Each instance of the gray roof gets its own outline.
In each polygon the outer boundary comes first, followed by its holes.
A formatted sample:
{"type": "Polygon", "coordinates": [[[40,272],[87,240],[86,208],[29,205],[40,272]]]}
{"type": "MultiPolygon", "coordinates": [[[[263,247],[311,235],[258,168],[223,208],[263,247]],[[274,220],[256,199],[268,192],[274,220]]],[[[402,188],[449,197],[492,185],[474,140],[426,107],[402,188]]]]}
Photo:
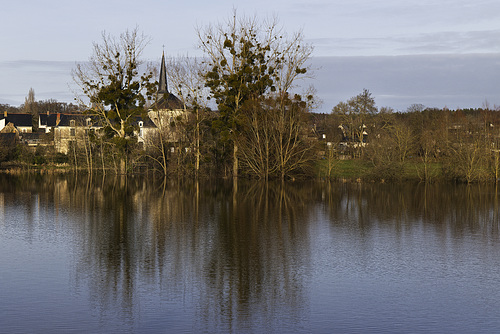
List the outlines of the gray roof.
{"type": "Polygon", "coordinates": [[[148,117],[144,118],[144,120],[141,116],[137,116],[135,119],[134,125],[138,125],[141,120],[143,123],[143,127],[150,128],[155,128],[157,127],[152,120],[148,117]]]}
{"type": "Polygon", "coordinates": [[[11,123],[15,125],[13,126],[20,127],[18,126],[25,127],[31,127],[32,125],[32,116],[31,114],[15,113],[17,114],[12,113],[8,113],[6,118],[3,112],[0,116],[0,119],[4,119],[6,120],[5,124],[11,123]]]}
{"type": "Polygon", "coordinates": [[[48,127],[65,126],[70,126],[70,121],[75,119],[76,125],[86,125],[86,120],[91,117],[92,122],[92,126],[98,126],[100,123],[98,117],[93,115],[79,114],[69,114],[55,113],[53,114],[40,114],[40,125],[48,127]]]}

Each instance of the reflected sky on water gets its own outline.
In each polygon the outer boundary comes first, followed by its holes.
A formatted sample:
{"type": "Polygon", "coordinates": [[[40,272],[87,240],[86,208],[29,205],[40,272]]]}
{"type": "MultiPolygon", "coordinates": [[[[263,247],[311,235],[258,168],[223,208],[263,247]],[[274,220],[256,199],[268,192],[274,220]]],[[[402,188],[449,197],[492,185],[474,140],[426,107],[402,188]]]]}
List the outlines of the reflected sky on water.
{"type": "Polygon", "coordinates": [[[398,185],[303,182],[267,184],[246,181],[176,182],[138,178],[51,176],[0,176],[0,327],[7,332],[122,332],[126,333],[197,332],[271,333],[276,332],[314,333],[351,332],[399,333],[404,332],[495,332],[500,329],[500,253],[498,191],[494,185],[406,184],[398,185]]]}

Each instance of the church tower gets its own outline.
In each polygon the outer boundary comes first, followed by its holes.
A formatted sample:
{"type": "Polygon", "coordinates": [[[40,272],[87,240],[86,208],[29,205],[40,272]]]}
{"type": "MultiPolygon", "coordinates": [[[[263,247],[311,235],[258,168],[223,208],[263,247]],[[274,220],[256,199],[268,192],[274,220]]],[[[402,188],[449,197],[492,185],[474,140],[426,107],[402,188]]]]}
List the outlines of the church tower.
{"type": "Polygon", "coordinates": [[[183,108],[183,104],[176,96],[169,92],[168,88],[166,67],[165,58],[164,52],[163,52],[161,61],[160,70],[159,80],[157,94],[157,100],[154,106],[155,108],[160,110],[163,109],[167,109],[174,110],[183,108]]]}
{"type": "Polygon", "coordinates": [[[158,98],[161,98],[164,94],[168,94],[168,88],[166,71],[165,58],[164,53],[163,51],[162,57],[160,70],[159,83],[157,94],[158,94],[158,98]]]}
{"type": "Polygon", "coordinates": [[[172,126],[179,118],[187,119],[187,113],[185,113],[185,107],[181,100],[171,93],[168,90],[166,65],[164,52],[163,51],[160,67],[160,73],[158,82],[157,99],[147,114],[156,127],[166,134],[165,138],[168,138],[168,141],[173,142],[178,141],[180,137],[179,130],[172,126]]]}

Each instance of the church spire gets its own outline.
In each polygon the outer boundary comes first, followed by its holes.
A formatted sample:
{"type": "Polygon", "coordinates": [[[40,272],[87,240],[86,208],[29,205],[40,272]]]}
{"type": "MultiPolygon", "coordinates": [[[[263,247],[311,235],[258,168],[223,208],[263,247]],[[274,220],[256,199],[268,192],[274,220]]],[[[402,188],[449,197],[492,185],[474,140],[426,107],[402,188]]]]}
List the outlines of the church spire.
{"type": "Polygon", "coordinates": [[[158,95],[161,96],[164,94],[168,94],[167,76],[166,73],[165,58],[164,53],[163,51],[162,58],[160,72],[159,80],[158,95]]]}
{"type": "Polygon", "coordinates": [[[167,78],[164,51],[163,51],[161,63],[159,79],[157,95],[157,100],[155,103],[155,107],[159,110],[163,110],[168,109],[173,110],[182,108],[183,106],[182,102],[174,95],[168,91],[167,78]]]}

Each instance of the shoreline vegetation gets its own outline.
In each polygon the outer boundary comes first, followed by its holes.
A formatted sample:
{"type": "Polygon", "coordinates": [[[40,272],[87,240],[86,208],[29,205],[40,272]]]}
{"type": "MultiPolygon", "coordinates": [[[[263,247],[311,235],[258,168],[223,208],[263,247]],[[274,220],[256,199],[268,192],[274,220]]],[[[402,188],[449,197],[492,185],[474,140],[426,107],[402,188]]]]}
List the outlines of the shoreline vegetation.
{"type": "MultiPolygon", "coordinates": [[[[239,168],[239,178],[261,180],[297,180],[301,179],[338,180],[349,182],[388,182],[423,181],[428,182],[449,181],[461,183],[497,183],[500,177],[500,109],[496,107],[479,109],[457,110],[426,108],[422,106],[413,106],[404,112],[387,111],[382,109],[367,115],[339,111],[334,108],[331,114],[318,114],[303,111],[296,139],[302,147],[307,148],[301,156],[300,164],[282,174],[266,171],[260,174],[258,170],[250,168],[248,164],[257,158],[242,154],[249,151],[241,137],[235,138],[240,143],[239,168]]],[[[0,147],[0,172],[6,174],[36,173],[41,174],[70,173],[104,175],[144,175],[162,178],[191,179],[227,179],[233,177],[231,149],[226,146],[219,147],[216,136],[210,131],[212,122],[217,120],[217,115],[201,124],[197,130],[188,119],[186,123],[176,125],[176,131],[181,131],[184,135],[174,142],[167,142],[158,150],[159,144],[148,149],[139,146],[133,136],[129,137],[125,150],[89,132],[89,137],[75,137],[77,145],[72,145],[66,154],[57,152],[50,132],[37,146],[29,146],[21,139],[5,142],[0,147]],[[200,142],[193,141],[193,131],[200,131],[200,142]],[[124,170],[119,162],[124,162],[124,170]]],[[[264,160],[271,166],[277,158],[275,151],[264,160]]]]}
{"type": "MultiPolygon", "coordinates": [[[[344,112],[334,109],[331,114],[319,114],[303,111],[300,126],[296,131],[296,140],[304,149],[298,164],[283,174],[267,171],[261,172],[248,165],[258,157],[243,154],[251,152],[250,147],[266,147],[253,144],[246,147],[242,144],[249,143],[240,137],[233,139],[240,143],[239,170],[238,178],[268,180],[297,180],[301,179],[338,180],[349,182],[388,182],[423,181],[428,182],[449,181],[461,183],[496,183],[500,178],[500,111],[499,107],[478,109],[458,110],[427,108],[417,105],[402,113],[383,109],[367,114],[344,112]]],[[[177,124],[175,129],[183,134],[176,142],[165,141],[159,151],[159,145],[152,145],[149,150],[140,146],[133,135],[127,139],[127,145],[124,149],[89,131],[87,136],[75,138],[75,144],[64,154],[56,150],[52,133],[44,134],[38,145],[27,145],[23,138],[24,133],[19,133],[15,140],[5,141],[0,133],[0,173],[13,175],[27,173],[47,174],[68,173],[103,175],[144,175],[162,178],[191,179],[226,179],[234,177],[230,145],[220,147],[216,137],[211,130],[211,123],[218,120],[213,113],[198,129],[188,120],[184,123],[177,124]],[[194,141],[193,131],[200,131],[200,143],[194,141]]],[[[278,157],[275,150],[264,160],[270,167],[278,157]]],[[[374,104],[374,98],[368,95],[369,100],[374,104]]]]}
{"type": "MultiPolygon", "coordinates": [[[[350,182],[389,182],[422,181],[428,182],[447,181],[462,183],[496,183],[500,178],[500,108],[492,108],[461,110],[438,109],[414,106],[405,112],[379,111],[365,115],[338,111],[334,109],[331,114],[317,114],[304,111],[294,141],[300,142],[302,149],[299,163],[282,174],[275,171],[262,171],[250,168],[249,164],[257,160],[257,156],[244,155],[259,145],[252,143],[247,147],[242,144],[249,143],[240,137],[234,139],[240,144],[239,167],[239,178],[267,180],[294,180],[303,179],[340,180],[350,182]]],[[[138,144],[134,136],[128,136],[126,150],[91,132],[85,137],[75,137],[75,141],[66,154],[57,152],[52,133],[45,134],[37,145],[27,145],[23,138],[24,133],[19,133],[15,140],[3,141],[0,147],[0,173],[9,174],[35,173],[42,174],[69,173],[105,175],[143,175],[182,179],[227,179],[233,177],[231,149],[227,146],[219,147],[215,135],[210,131],[212,122],[218,119],[213,116],[194,131],[189,119],[183,124],[176,124],[176,131],[181,131],[184,135],[174,142],[165,142],[159,151],[159,144],[146,149],[138,144]],[[200,142],[193,141],[193,132],[201,129],[200,142]]],[[[260,166],[275,166],[277,147],[260,166]]]]}
{"type": "MultiPolygon", "coordinates": [[[[326,160],[318,160],[314,166],[316,175],[298,175],[294,177],[287,178],[286,181],[307,180],[343,182],[365,182],[388,183],[415,182],[451,182],[466,183],[466,180],[462,180],[454,178],[448,178],[442,169],[444,167],[439,163],[434,163],[429,166],[432,177],[426,180],[422,178],[421,172],[424,167],[421,162],[407,162],[400,166],[399,173],[386,178],[380,173],[380,169],[374,166],[371,162],[360,160],[336,160],[334,169],[332,169],[329,177],[324,173],[328,168],[326,160]]],[[[203,180],[214,179],[227,179],[232,177],[219,176],[215,176],[176,175],[172,174],[164,176],[153,170],[146,170],[131,172],[123,174],[118,174],[111,170],[104,171],[100,169],[89,172],[89,170],[83,167],[75,168],[68,163],[58,164],[45,163],[40,165],[34,164],[31,165],[12,162],[0,165],[0,173],[6,175],[47,175],[70,174],[102,176],[131,176],[163,178],[174,178],[180,180],[198,179],[203,180]]],[[[250,175],[241,175],[240,179],[262,181],[250,175]]],[[[486,183],[497,182],[493,179],[488,180],[479,180],[468,182],[471,183],[486,183]]]]}

